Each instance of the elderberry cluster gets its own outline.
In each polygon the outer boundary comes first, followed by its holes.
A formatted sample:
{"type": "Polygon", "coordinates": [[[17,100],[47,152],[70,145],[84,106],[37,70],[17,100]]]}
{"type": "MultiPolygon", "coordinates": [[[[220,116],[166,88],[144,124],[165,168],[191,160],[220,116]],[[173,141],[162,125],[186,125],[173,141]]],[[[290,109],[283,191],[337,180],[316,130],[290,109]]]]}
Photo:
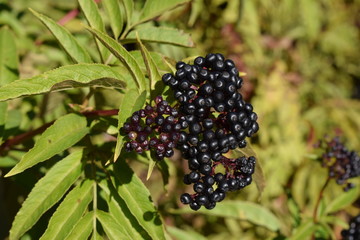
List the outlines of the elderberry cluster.
{"type": "Polygon", "coordinates": [[[343,238],[341,239],[346,240],[356,240],[360,239],[360,215],[358,215],[356,216],[350,220],[349,225],[349,229],[345,230],[342,230],[341,234],[343,238]]]}
{"type": "Polygon", "coordinates": [[[161,160],[165,157],[171,157],[174,153],[174,148],[179,138],[179,131],[183,128],[178,122],[179,113],[177,109],[170,106],[168,102],[164,100],[160,95],[155,100],[155,106],[146,105],[144,109],[134,112],[130,118],[130,121],[125,123],[122,128],[122,130],[127,136],[131,140],[125,143],[125,149],[127,152],[134,151],[141,154],[143,151],[152,150],[151,152],[154,153],[157,159],[161,160]]]}
{"type": "Polygon", "coordinates": [[[220,54],[209,54],[205,57],[197,57],[194,61],[194,66],[179,61],[176,65],[177,70],[175,76],[170,73],[163,75],[162,79],[174,92],[174,96],[179,102],[179,111],[183,115],[179,120],[182,126],[187,126],[181,133],[176,146],[182,153],[184,158],[188,160],[188,164],[191,172],[184,177],[184,184],[193,184],[194,194],[185,193],[180,196],[181,203],[188,204],[193,210],[197,210],[202,206],[208,209],[214,208],[216,204],[224,199],[227,192],[241,189],[251,183],[255,165],[256,157],[229,159],[224,155],[230,150],[238,147],[242,148],[246,147],[246,137],[250,137],[258,131],[257,116],[251,104],[245,102],[238,91],[241,87],[243,82],[232,60],[226,59],[220,54]],[[220,163],[226,172],[218,172],[216,168],[220,163]]]}
{"type": "Polygon", "coordinates": [[[348,179],[360,176],[360,157],[355,151],[351,151],[347,149],[341,141],[339,137],[336,137],[332,139],[326,139],[320,142],[319,146],[323,148],[325,152],[321,155],[322,166],[329,169],[329,177],[336,179],[337,184],[342,185],[346,184],[344,190],[347,191],[355,186],[351,183],[347,183],[348,179]]]}

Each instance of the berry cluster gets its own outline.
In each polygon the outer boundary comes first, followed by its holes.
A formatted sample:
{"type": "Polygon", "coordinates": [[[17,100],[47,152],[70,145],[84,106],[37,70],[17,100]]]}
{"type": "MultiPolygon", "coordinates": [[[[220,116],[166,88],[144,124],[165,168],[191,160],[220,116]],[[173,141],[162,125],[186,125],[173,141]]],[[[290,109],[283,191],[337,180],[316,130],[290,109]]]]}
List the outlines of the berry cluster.
{"type": "Polygon", "coordinates": [[[151,152],[154,153],[157,159],[161,160],[165,157],[171,157],[174,153],[174,148],[179,138],[179,131],[183,128],[178,122],[179,113],[177,109],[172,107],[159,95],[155,100],[155,105],[154,107],[147,105],[144,109],[134,112],[130,118],[130,121],[125,123],[122,128],[122,130],[129,138],[131,140],[125,143],[125,150],[129,152],[134,151],[141,154],[143,151],[152,150],[151,152]]]}
{"type": "Polygon", "coordinates": [[[179,61],[176,65],[177,70],[175,75],[168,73],[163,75],[162,79],[173,91],[178,104],[172,107],[161,97],[156,98],[154,107],[149,105],[133,114],[128,122],[123,125],[122,130],[130,139],[125,145],[126,151],[135,151],[139,153],[149,150],[160,160],[173,155],[174,146],[181,151],[184,158],[188,161],[188,165],[191,172],[184,176],[184,184],[193,184],[194,194],[185,193],[181,195],[180,199],[182,203],[190,205],[191,209],[198,210],[202,206],[208,209],[214,208],[217,202],[222,201],[228,191],[240,190],[252,182],[252,176],[254,172],[256,159],[252,156],[233,159],[226,156],[229,151],[238,148],[244,148],[247,144],[245,138],[250,137],[258,131],[257,115],[253,110],[252,105],[245,102],[238,91],[241,87],[243,82],[233,61],[225,58],[220,54],[209,54],[205,57],[197,57],[192,65],[179,61]],[[222,165],[222,171],[216,167],[222,165]]]}
{"type": "Polygon", "coordinates": [[[323,148],[325,152],[323,154],[321,158],[323,167],[327,167],[329,170],[329,177],[336,179],[337,184],[341,185],[346,184],[344,190],[347,191],[353,187],[353,184],[347,182],[348,179],[360,176],[360,156],[356,152],[348,150],[341,141],[339,137],[336,137],[332,139],[326,139],[320,142],[319,146],[323,148]]]}
{"type": "Polygon", "coordinates": [[[360,239],[360,215],[358,215],[351,219],[349,223],[349,229],[345,230],[342,230],[341,234],[343,238],[341,239],[346,240],[355,240],[360,239]]]}
{"type": "Polygon", "coordinates": [[[251,176],[254,171],[255,157],[230,159],[224,155],[230,150],[239,147],[243,149],[246,145],[245,137],[250,137],[258,131],[257,114],[253,112],[253,108],[251,104],[245,102],[238,91],[241,87],[243,82],[232,60],[226,59],[220,54],[208,54],[205,58],[197,57],[194,61],[194,66],[179,61],[176,65],[177,70],[175,76],[169,73],[162,76],[163,82],[174,91],[174,96],[179,102],[179,111],[183,115],[179,120],[182,126],[188,126],[185,130],[181,131],[177,146],[187,160],[191,172],[184,177],[184,184],[193,184],[194,194],[183,193],[180,198],[182,203],[189,204],[193,210],[197,210],[202,206],[208,209],[214,208],[216,204],[224,199],[226,192],[241,189],[250,184],[252,180],[251,176]],[[215,167],[220,164],[224,166],[225,173],[218,172],[215,167]]]}

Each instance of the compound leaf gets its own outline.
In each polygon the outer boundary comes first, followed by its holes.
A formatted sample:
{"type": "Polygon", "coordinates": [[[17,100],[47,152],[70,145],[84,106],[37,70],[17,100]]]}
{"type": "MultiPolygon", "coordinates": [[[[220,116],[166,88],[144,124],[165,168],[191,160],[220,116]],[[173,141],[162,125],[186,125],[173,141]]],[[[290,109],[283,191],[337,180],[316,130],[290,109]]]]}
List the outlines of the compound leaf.
{"type": "Polygon", "coordinates": [[[119,88],[123,88],[126,86],[125,82],[121,81],[122,75],[114,69],[106,65],[98,64],[77,64],[62,67],[52,70],[31,78],[17,80],[2,87],[0,87],[0,101],[3,101],[20,97],[44,93],[57,90],[63,90],[76,87],[99,86],[119,88]]]}
{"type": "Polygon", "coordinates": [[[69,114],[59,118],[54,124],[45,130],[45,131],[36,142],[34,147],[27,152],[22,158],[21,161],[4,177],[8,177],[22,172],[38,163],[46,160],[59,153],[60,153],[73,145],[83,138],[89,131],[87,127],[87,121],[85,117],[74,114],[69,114]]]}
{"type": "Polygon", "coordinates": [[[48,239],[50,240],[63,239],[71,232],[75,225],[81,218],[85,211],[88,205],[92,200],[92,196],[93,185],[97,183],[90,180],[85,180],[69,192],[65,198],[56,210],[50,220],[46,230],[40,239],[43,240],[48,239]]]}
{"type": "Polygon", "coordinates": [[[40,217],[62,197],[81,174],[82,165],[81,160],[83,156],[83,151],[76,151],[54,165],[43,178],[38,181],[22,205],[22,206],[16,216],[10,231],[10,239],[18,239],[37,222],[40,217]]]}
{"type": "Polygon", "coordinates": [[[105,7],[107,13],[109,17],[110,23],[111,28],[114,35],[114,37],[116,40],[119,36],[123,28],[123,16],[121,10],[119,6],[119,1],[117,0],[103,0],[102,3],[105,7]]]}
{"type": "Polygon", "coordinates": [[[165,239],[163,226],[160,217],[153,204],[149,191],[128,165],[125,161],[119,161],[114,165],[114,173],[115,179],[114,185],[117,191],[120,196],[125,202],[127,206],[133,215],[139,223],[146,231],[152,239],[165,239]]]}
{"type": "Polygon", "coordinates": [[[69,31],[65,28],[56,23],[56,22],[48,17],[37,12],[31,9],[29,9],[50,31],[59,42],[66,52],[75,62],[80,63],[92,63],[92,59],[91,59],[89,54],[88,53],[78,42],[69,31]]]}

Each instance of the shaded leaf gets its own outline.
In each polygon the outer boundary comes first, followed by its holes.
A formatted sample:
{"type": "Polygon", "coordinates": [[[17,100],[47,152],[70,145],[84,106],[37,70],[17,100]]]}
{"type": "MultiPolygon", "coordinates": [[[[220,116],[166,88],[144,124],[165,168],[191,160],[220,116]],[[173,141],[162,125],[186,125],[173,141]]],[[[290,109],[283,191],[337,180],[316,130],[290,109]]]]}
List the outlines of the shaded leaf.
{"type": "Polygon", "coordinates": [[[36,142],[34,147],[27,152],[22,158],[20,162],[8,173],[4,176],[7,177],[12,176],[21,172],[37,164],[46,160],[59,153],[60,153],[73,145],[83,138],[90,130],[86,127],[87,122],[85,117],[74,114],[69,114],[59,118],[54,124],[45,130],[45,131],[36,142]]]}
{"type": "Polygon", "coordinates": [[[336,212],[337,211],[344,208],[352,203],[359,197],[360,193],[360,188],[359,186],[355,186],[357,187],[351,189],[347,192],[345,192],[341,194],[335,198],[328,204],[327,204],[325,212],[328,213],[336,212]]]}
{"type": "Polygon", "coordinates": [[[110,214],[100,210],[97,210],[96,215],[100,222],[105,232],[109,238],[109,239],[113,240],[124,239],[131,239],[129,235],[127,235],[127,233],[122,231],[121,229],[123,229],[121,226],[110,214]]]}
{"type": "Polygon", "coordinates": [[[31,78],[17,80],[2,87],[0,87],[0,101],[2,101],[20,97],[44,93],[57,90],[63,90],[76,87],[99,86],[119,88],[123,88],[126,86],[124,82],[120,80],[122,75],[112,68],[108,66],[100,64],[78,64],[61,67],[31,78]]]}
{"type": "Polygon", "coordinates": [[[46,16],[39,13],[31,9],[29,9],[50,31],[59,42],[66,52],[75,62],[80,63],[91,63],[92,61],[88,52],[84,49],[67,29],[61,26],[51,19],[46,16]]]}
{"type": "Polygon", "coordinates": [[[143,22],[151,19],[159,15],[184,3],[189,2],[189,0],[174,0],[170,1],[166,0],[159,0],[155,1],[147,0],[143,8],[141,13],[139,22],[143,22]]]}
{"type": "Polygon", "coordinates": [[[141,239],[145,238],[139,234],[145,232],[145,231],[139,224],[133,215],[132,215],[123,199],[119,196],[117,192],[111,182],[103,180],[99,184],[103,191],[102,193],[105,195],[105,199],[108,205],[109,209],[109,214],[117,221],[120,226],[122,232],[126,232],[132,239],[141,239]]]}
{"type": "Polygon", "coordinates": [[[115,39],[117,39],[119,37],[123,27],[123,16],[121,12],[121,10],[119,6],[119,1],[117,0],[103,0],[102,3],[104,5],[108,15],[110,21],[110,25],[115,39]]]}
{"type": "MultiPolygon", "coordinates": [[[[105,26],[103,22],[102,18],[99,12],[99,10],[95,1],[83,0],[78,0],[78,2],[84,15],[85,15],[86,19],[91,27],[98,30],[102,32],[105,32],[105,26]]],[[[101,58],[103,63],[106,61],[110,54],[110,53],[105,46],[100,43],[96,38],[96,44],[99,50],[101,58]]]]}
{"type": "Polygon", "coordinates": [[[81,161],[83,155],[83,151],[78,151],[71,154],[53,166],[43,178],[38,181],[30,193],[17,214],[10,230],[10,239],[18,239],[37,222],[40,217],[51,207],[58,202],[80,175],[82,166],[81,161]]]}
{"type": "Polygon", "coordinates": [[[161,27],[141,27],[141,28],[134,30],[127,35],[126,39],[125,39],[120,42],[125,43],[136,42],[136,33],[138,33],[141,40],[145,42],[153,42],[169,44],[186,47],[194,47],[194,44],[189,34],[185,33],[181,30],[173,28],[161,27]]]}
{"type": "Polygon", "coordinates": [[[156,161],[154,160],[153,159],[150,154],[149,151],[147,151],[145,152],[148,158],[149,162],[148,170],[146,180],[150,180],[148,179],[150,178],[155,166],[156,166],[156,161]]]}
{"type": "MultiPolygon", "coordinates": [[[[129,89],[125,94],[123,100],[120,105],[118,115],[118,127],[119,131],[120,129],[126,121],[128,117],[130,117],[132,114],[134,112],[141,109],[145,102],[146,98],[146,91],[143,91],[140,95],[137,90],[133,89],[129,89]]],[[[119,156],[124,143],[124,136],[119,133],[117,138],[116,149],[115,147],[114,158],[114,162],[116,161],[119,156]]]]}
{"type": "Polygon", "coordinates": [[[43,240],[47,239],[52,240],[59,239],[64,239],[72,230],[75,224],[80,220],[86,209],[88,205],[92,200],[92,192],[94,184],[96,188],[96,183],[89,180],[85,180],[69,192],[65,198],[56,210],[50,220],[46,230],[40,239],[43,240]]]}
{"type": "Polygon", "coordinates": [[[92,211],[83,216],[76,224],[73,229],[70,233],[65,239],[68,240],[89,239],[88,238],[90,235],[91,234],[93,225],[92,226],[94,216],[94,212],[92,211]]]}
{"type": "Polygon", "coordinates": [[[115,180],[114,185],[118,193],[121,197],[126,203],[129,209],[133,215],[137,220],[141,226],[145,229],[152,239],[165,239],[163,225],[159,215],[153,204],[149,191],[146,187],[127,164],[127,163],[123,161],[119,161],[113,165],[114,169],[115,180]]]}
{"type": "Polygon", "coordinates": [[[145,78],[141,71],[141,70],[138,64],[131,54],[120,44],[115,40],[110,37],[104,33],[92,28],[87,28],[90,32],[94,34],[104,45],[127,67],[132,75],[132,76],[138,87],[140,92],[146,89],[147,89],[146,83],[145,82],[145,78]]]}
{"type": "MultiPolygon", "coordinates": [[[[240,220],[246,220],[251,222],[257,225],[263,226],[269,229],[269,230],[276,231],[280,229],[280,223],[277,217],[271,212],[266,208],[260,205],[251,202],[235,201],[225,201],[218,204],[215,208],[211,210],[201,209],[196,212],[201,213],[208,215],[212,215],[220,217],[229,218],[234,218],[240,220]]],[[[194,213],[194,211],[187,207],[172,211],[175,213],[194,213]]]]}

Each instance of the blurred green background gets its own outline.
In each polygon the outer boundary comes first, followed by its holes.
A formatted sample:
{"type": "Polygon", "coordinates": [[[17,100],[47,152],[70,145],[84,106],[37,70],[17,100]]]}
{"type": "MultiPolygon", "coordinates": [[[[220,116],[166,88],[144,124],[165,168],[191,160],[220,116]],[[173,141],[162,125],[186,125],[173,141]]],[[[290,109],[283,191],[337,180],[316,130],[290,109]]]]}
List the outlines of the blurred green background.
{"type": "MultiPolygon", "coordinates": [[[[157,177],[147,183],[166,223],[193,232],[197,232],[210,239],[270,239],[291,236],[302,223],[311,217],[318,194],[327,176],[327,172],[316,159],[318,153],[312,146],[326,135],[332,136],[340,135],[349,148],[359,152],[360,146],[360,4],[358,0],[195,0],[166,13],[151,23],[161,26],[173,26],[191,34],[195,48],[185,48],[168,45],[150,44],[149,48],[177,61],[212,52],[218,52],[235,61],[240,71],[246,73],[244,86],[241,91],[246,100],[251,102],[259,116],[260,131],[252,142],[264,172],[266,186],[261,197],[254,183],[241,193],[233,194],[229,198],[256,202],[273,212],[281,221],[281,234],[235,219],[201,215],[173,215],[169,210],[178,204],[178,195],[186,189],[181,183],[183,171],[179,162],[172,163],[172,172],[179,176],[173,175],[167,196],[157,184],[157,177]]],[[[18,0],[0,2],[0,25],[8,25],[16,37],[20,64],[20,75],[22,79],[71,62],[45,27],[28,11],[30,7],[49,16],[55,20],[60,20],[67,13],[77,8],[77,2],[49,0],[36,1],[18,0]]],[[[1,180],[0,185],[1,202],[0,219],[0,237],[4,237],[21,200],[31,188],[34,180],[27,182],[25,175],[15,183],[10,180],[1,180]],[[3,192],[5,184],[13,187],[14,192],[3,192]]],[[[81,14],[64,25],[84,44],[88,44],[92,39],[80,23],[85,20],[81,14]]],[[[345,221],[352,215],[359,213],[359,199],[355,203],[338,212],[334,216],[345,221]]],[[[343,192],[341,187],[332,182],[325,193],[325,204],[343,192]]],[[[14,125],[24,129],[31,123],[30,116],[20,121],[14,111],[14,125]]],[[[329,238],[339,237],[341,225],[333,224],[335,220],[330,224],[333,234],[329,238]]],[[[37,104],[27,100],[22,106],[22,112],[37,104]]],[[[65,111],[64,105],[51,107],[57,111],[56,115],[65,111]]],[[[66,102],[63,94],[55,96],[57,102],[66,102]]],[[[144,1],[135,1],[135,7],[140,9],[144,1]]],[[[41,105],[35,111],[42,112],[41,105]]]]}

